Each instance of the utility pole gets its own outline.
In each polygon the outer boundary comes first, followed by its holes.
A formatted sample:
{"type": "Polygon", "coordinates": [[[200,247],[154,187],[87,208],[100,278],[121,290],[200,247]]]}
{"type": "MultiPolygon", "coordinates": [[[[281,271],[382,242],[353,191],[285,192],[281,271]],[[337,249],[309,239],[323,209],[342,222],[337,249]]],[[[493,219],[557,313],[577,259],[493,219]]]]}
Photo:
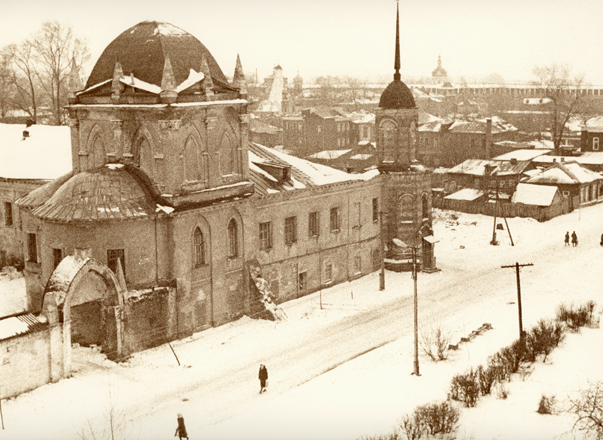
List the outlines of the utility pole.
{"type": "Polygon", "coordinates": [[[384,235],[383,226],[383,222],[382,220],[383,212],[379,211],[380,236],[380,261],[379,288],[380,291],[383,291],[385,288],[385,282],[384,261],[385,255],[384,242],[383,233],[384,235]]]}
{"type": "Polygon", "coordinates": [[[420,376],[419,368],[418,347],[418,302],[417,273],[417,263],[416,259],[417,247],[413,245],[412,249],[413,261],[413,269],[414,291],[414,368],[413,375],[420,376]]]}
{"type": "Polygon", "coordinates": [[[515,268],[516,272],[517,291],[518,301],[519,328],[520,341],[524,341],[524,336],[522,320],[522,313],[521,296],[520,273],[520,267],[533,266],[533,263],[521,264],[517,262],[513,265],[500,266],[503,268],[515,268]]]}
{"type": "Polygon", "coordinates": [[[418,347],[418,295],[417,276],[418,272],[417,265],[417,255],[418,245],[414,244],[411,247],[397,238],[393,238],[392,241],[397,246],[408,249],[410,247],[412,251],[412,277],[414,281],[414,364],[413,375],[420,376],[419,368],[418,347]]]}

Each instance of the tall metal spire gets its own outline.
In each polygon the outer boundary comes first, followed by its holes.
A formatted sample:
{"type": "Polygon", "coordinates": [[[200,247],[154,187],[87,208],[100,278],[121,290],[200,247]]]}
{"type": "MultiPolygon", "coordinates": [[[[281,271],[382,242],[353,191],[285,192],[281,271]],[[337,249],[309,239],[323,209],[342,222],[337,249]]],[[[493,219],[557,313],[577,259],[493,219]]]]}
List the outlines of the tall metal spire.
{"type": "Polygon", "coordinates": [[[399,24],[399,0],[397,0],[397,6],[396,27],[396,31],[395,54],[395,62],[394,66],[395,70],[394,77],[394,81],[401,81],[400,68],[400,47],[399,24]]]}

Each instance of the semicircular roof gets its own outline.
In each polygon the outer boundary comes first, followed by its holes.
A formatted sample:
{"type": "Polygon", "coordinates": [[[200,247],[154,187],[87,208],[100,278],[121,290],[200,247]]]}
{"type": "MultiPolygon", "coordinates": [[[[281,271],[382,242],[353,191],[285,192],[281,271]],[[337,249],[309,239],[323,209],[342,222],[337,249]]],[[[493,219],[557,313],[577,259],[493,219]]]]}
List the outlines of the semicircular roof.
{"type": "Polygon", "coordinates": [[[416,108],[415,100],[410,90],[402,80],[394,80],[389,84],[380,97],[379,108],[386,109],[412,109],[416,108]]]}
{"type": "Polygon", "coordinates": [[[48,199],[33,210],[32,214],[41,219],[60,223],[71,222],[118,221],[145,218],[154,215],[157,206],[152,194],[148,189],[123,166],[110,164],[93,170],[77,173],[60,185],[48,199]]]}
{"type": "Polygon", "coordinates": [[[161,86],[165,58],[169,56],[175,79],[176,84],[180,84],[188,78],[191,69],[199,71],[204,54],[208,64],[212,79],[227,84],[227,80],[218,64],[207,48],[196,38],[187,32],[166,22],[148,21],[143,21],[122,33],[107,46],[96,63],[88,79],[85,89],[112,78],[116,62],[121,64],[125,76],[132,74],[138,79],[157,86],[161,86]]]}

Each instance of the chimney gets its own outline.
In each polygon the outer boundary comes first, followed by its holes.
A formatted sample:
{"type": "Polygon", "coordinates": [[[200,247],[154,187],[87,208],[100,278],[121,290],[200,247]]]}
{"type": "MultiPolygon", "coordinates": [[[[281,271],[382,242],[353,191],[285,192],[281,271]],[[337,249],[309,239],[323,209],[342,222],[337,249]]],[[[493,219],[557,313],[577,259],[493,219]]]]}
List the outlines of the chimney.
{"type": "Polygon", "coordinates": [[[518,162],[516,158],[511,158],[510,161],[511,165],[513,165],[513,166],[517,165],[518,162]]]}
{"type": "Polygon", "coordinates": [[[491,118],[487,118],[486,122],[485,137],[485,153],[486,159],[491,159],[492,155],[491,153],[492,133],[492,120],[491,118]]]}

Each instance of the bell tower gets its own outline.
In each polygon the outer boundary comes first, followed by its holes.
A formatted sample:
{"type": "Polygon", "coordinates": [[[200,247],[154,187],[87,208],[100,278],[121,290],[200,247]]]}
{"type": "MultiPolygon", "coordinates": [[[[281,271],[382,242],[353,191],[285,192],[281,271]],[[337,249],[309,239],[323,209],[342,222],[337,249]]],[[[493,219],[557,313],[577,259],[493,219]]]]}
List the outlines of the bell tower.
{"type": "Polygon", "coordinates": [[[393,270],[408,270],[408,255],[415,249],[419,258],[422,270],[435,270],[435,259],[433,253],[433,242],[431,191],[431,177],[416,159],[418,112],[412,92],[401,79],[400,64],[399,4],[397,5],[395,55],[393,81],[388,85],[381,96],[376,115],[378,168],[383,181],[382,190],[383,240],[385,247],[386,266],[393,270]],[[402,247],[396,244],[401,242],[407,247],[402,247]]]}

